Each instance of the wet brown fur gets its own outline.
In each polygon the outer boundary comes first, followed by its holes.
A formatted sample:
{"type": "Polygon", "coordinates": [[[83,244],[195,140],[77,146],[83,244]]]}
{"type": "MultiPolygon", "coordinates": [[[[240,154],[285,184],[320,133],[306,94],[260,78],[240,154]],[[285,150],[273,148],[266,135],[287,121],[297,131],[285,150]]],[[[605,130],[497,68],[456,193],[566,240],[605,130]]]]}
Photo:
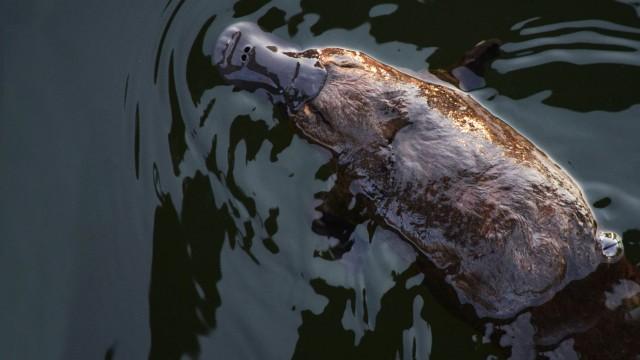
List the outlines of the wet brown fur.
{"type": "Polygon", "coordinates": [[[593,272],[602,259],[595,239],[596,223],[579,187],[560,167],[528,140],[465,93],[444,84],[426,81],[383,64],[363,53],[346,49],[328,48],[313,52],[321,65],[327,69],[328,78],[320,94],[293,117],[296,125],[307,137],[336,153],[339,162],[349,169],[354,179],[352,186],[371,199],[377,215],[415,246],[446,274],[445,279],[456,291],[461,302],[472,304],[480,316],[509,317],[527,307],[545,302],[569,282],[593,272]]]}

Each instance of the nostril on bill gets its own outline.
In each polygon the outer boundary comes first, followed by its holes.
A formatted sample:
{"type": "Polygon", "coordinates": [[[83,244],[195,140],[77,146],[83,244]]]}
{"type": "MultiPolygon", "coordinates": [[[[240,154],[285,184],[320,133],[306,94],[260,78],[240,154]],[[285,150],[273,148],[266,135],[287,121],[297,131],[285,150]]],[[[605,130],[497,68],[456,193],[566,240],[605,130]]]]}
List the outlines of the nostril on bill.
{"type": "Polygon", "coordinates": [[[269,100],[275,103],[284,103],[292,112],[297,110],[304,102],[317,95],[326,78],[326,71],[313,65],[318,60],[310,58],[290,56],[288,52],[295,54],[301,51],[294,45],[289,44],[274,36],[263,31],[255,24],[242,22],[228,26],[218,37],[213,61],[225,81],[240,88],[253,92],[258,92],[262,95],[266,94],[269,100]]]}

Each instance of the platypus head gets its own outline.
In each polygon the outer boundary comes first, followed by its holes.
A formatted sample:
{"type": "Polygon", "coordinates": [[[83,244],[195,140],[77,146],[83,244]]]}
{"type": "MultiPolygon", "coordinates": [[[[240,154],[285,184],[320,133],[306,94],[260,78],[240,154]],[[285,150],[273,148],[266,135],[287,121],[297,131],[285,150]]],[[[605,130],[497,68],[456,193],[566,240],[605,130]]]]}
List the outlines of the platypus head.
{"type": "Polygon", "coordinates": [[[337,48],[326,48],[319,51],[319,60],[327,72],[327,79],[323,88],[316,97],[306,103],[294,117],[294,123],[308,137],[339,154],[348,154],[358,150],[375,151],[385,147],[392,142],[397,131],[410,123],[410,114],[416,110],[412,99],[417,93],[417,88],[408,83],[411,78],[359,51],[337,48]]]}
{"type": "Polygon", "coordinates": [[[357,51],[334,48],[303,50],[263,31],[255,24],[241,22],[227,27],[217,39],[213,61],[226,81],[242,89],[265,95],[272,102],[285,104],[296,126],[310,139],[338,153],[375,144],[387,144],[398,129],[407,123],[403,102],[404,91],[392,81],[394,70],[357,51]]]}
{"type": "Polygon", "coordinates": [[[259,93],[265,95],[274,103],[284,103],[291,114],[298,111],[304,103],[317,95],[323,86],[327,75],[325,70],[318,61],[316,52],[312,50],[303,52],[295,46],[264,32],[255,24],[244,22],[240,22],[227,27],[218,38],[213,55],[213,61],[226,81],[242,89],[259,93]]]}

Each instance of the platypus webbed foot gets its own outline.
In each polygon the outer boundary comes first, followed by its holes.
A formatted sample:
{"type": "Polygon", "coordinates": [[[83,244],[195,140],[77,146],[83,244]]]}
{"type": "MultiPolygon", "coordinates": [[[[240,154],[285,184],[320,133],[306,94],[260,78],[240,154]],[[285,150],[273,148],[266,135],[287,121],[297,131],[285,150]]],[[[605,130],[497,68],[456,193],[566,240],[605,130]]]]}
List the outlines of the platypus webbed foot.
{"type": "Polygon", "coordinates": [[[501,55],[500,48],[502,41],[498,39],[488,39],[480,42],[466,52],[463,56],[457,63],[445,70],[437,70],[434,74],[443,80],[453,84],[462,90],[469,91],[484,87],[486,84],[484,78],[486,70],[491,62],[501,55]]]}

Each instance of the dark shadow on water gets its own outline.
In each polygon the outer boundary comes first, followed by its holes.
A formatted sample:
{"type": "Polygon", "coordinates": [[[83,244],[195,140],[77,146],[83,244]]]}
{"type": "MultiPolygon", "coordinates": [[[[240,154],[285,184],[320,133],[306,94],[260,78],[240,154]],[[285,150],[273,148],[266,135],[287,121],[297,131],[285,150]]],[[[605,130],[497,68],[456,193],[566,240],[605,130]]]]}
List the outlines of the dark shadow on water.
{"type": "MultiPolygon", "coordinates": [[[[216,15],[213,15],[204,23],[197,35],[191,48],[187,59],[186,80],[190,95],[194,106],[198,106],[202,98],[202,96],[205,91],[224,84],[217,70],[213,65],[210,55],[206,55],[205,45],[204,41],[208,31],[216,18],[216,15]]],[[[210,45],[206,48],[210,48],[214,45],[210,45]]]]}
{"type": "Polygon", "coordinates": [[[154,219],[153,253],[150,290],[149,295],[151,342],[150,359],[179,359],[184,353],[195,357],[200,351],[198,336],[206,334],[216,327],[216,310],[221,304],[220,295],[216,287],[217,282],[221,280],[220,256],[225,236],[235,234],[236,229],[225,204],[217,209],[208,177],[198,172],[193,178],[186,178],[183,183],[182,211],[179,215],[170,196],[158,189],[160,204],[156,209],[154,219]]]}
{"type": "Polygon", "coordinates": [[[609,197],[605,197],[596,201],[592,204],[594,208],[598,208],[599,209],[608,207],[612,202],[612,201],[609,197]]]}
{"type": "Polygon", "coordinates": [[[374,328],[365,330],[357,345],[354,331],[343,327],[342,317],[348,312],[355,314],[357,306],[365,306],[363,322],[369,324],[366,303],[357,305],[355,290],[328,285],[323,279],[313,279],[309,283],[317,294],[327,298],[328,303],[319,315],[305,309],[301,313],[302,323],[298,329],[299,337],[292,359],[388,359],[403,358],[416,359],[416,346],[424,347],[428,339],[414,337],[408,340],[412,342],[411,354],[405,354],[404,342],[407,330],[419,324],[414,324],[414,305],[417,298],[421,299],[423,305],[418,316],[427,322],[433,338],[430,359],[444,359],[463,358],[471,352],[486,356],[490,354],[502,357],[502,351],[489,344],[475,344],[470,341],[465,343],[452,343],[450,339],[459,339],[461,333],[467,332],[470,340],[472,334],[462,321],[444,319],[439,315],[443,310],[432,296],[426,286],[420,282],[407,288],[407,281],[420,274],[421,270],[417,264],[413,264],[401,273],[394,275],[395,285],[380,298],[380,309],[376,316],[374,328]]]}
{"type": "Polygon", "coordinates": [[[241,17],[252,13],[258,10],[266,4],[270,2],[270,0],[240,0],[235,3],[233,7],[234,11],[233,18],[241,17]]]}
{"type": "Polygon", "coordinates": [[[269,32],[270,32],[282,26],[286,25],[285,15],[287,14],[282,10],[274,6],[269,9],[257,22],[260,27],[269,32]]]}
{"type": "Polygon", "coordinates": [[[140,117],[139,104],[140,103],[136,104],[135,121],[134,144],[134,162],[136,179],[139,179],[139,174],[140,152],[140,117]]]}
{"type": "Polygon", "coordinates": [[[104,360],[113,360],[114,358],[116,346],[115,345],[110,346],[105,353],[104,360]]]}
{"type": "MultiPolygon", "coordinates": [[[[160,61],[162,52],[167,35],[176,16],[186,0],[180,0],[173,10],[166,23],[159,41],[156,52],[154,71],[154,83],[157,82],[160,65],[160,61]]],[[[165,5],[169,6],[170,2],[165,5]]]]}
{"type": "MultiPolygon", "coordinates": [[[[523,2],[515,6],[507,0],[490,1],[470,8],[468,1],[458,0],[449,1],[369,0],[353,2],[346,6],[342,0],[315,1],[311,0],[301,0],[301,13],[292,15],[288,22],[289,33],[294,35],[305,14],[316,14],[320,18],[309,28],[313,34],[318,35],[335,28],[352,29],[368,22],[371,26],[370,34],[380,43],[398,41],[415,45],[419,48],[428,47],[437,47],[437,51],[428,59],[431,70],[447,68],[458,61],[466,51],[482,40],[497,38],[505,42],[516,42],[543,36],[556,36],[562,33],[571,33],[581,29],[567,28],[559,32],[534,35],[524,35],[511,29],[514,24],[535,17],[541,18],[531,22],[532,26],[592,19],[609,19],[617,24],[638,28],[638,18],[632,8],[623,3],[611,3],[606,6],[596,2],[571,1],[555,2],[523,2]],[[369,12],[373,6],[394,3],[399,7],[390,14],[369,18],[369,12]]],[[[637,93],[640,76],[637,66],[618,64],[597,64],[579,65],[560,62],[552,62],[536,66],[532,66],[502,74],[493,69],[486,76],[488,86],[498,89],[502,95],[518,99],[529,96],[544,90],[551,90],[550,97],[544,100],[545,104],[581,111],[599,110],[620,111],[640,102],[637,93]]],[[[573,47],[595,51],[602,47],[613,50],[610,44],[570,44],[555,47],[563,51],[569,51],[573,47]]],[[[614,32],[599,28],[597,32],[636,41],[640,38],[637,34],[614,32]]]]}
{"type": "Polygon", "coordinates": [[[186,130],[177,93],[174,70],[174,56],[172,51],[170,58],[169,69],[169,82],[168,86],[169,90],[169,97],[171,109],[171,129],[168,135],[169,147],[174,173],[177,177],[180,173],[180,169],[179,166],[183,159],[187,148],[186,137],[186,130]]]}

